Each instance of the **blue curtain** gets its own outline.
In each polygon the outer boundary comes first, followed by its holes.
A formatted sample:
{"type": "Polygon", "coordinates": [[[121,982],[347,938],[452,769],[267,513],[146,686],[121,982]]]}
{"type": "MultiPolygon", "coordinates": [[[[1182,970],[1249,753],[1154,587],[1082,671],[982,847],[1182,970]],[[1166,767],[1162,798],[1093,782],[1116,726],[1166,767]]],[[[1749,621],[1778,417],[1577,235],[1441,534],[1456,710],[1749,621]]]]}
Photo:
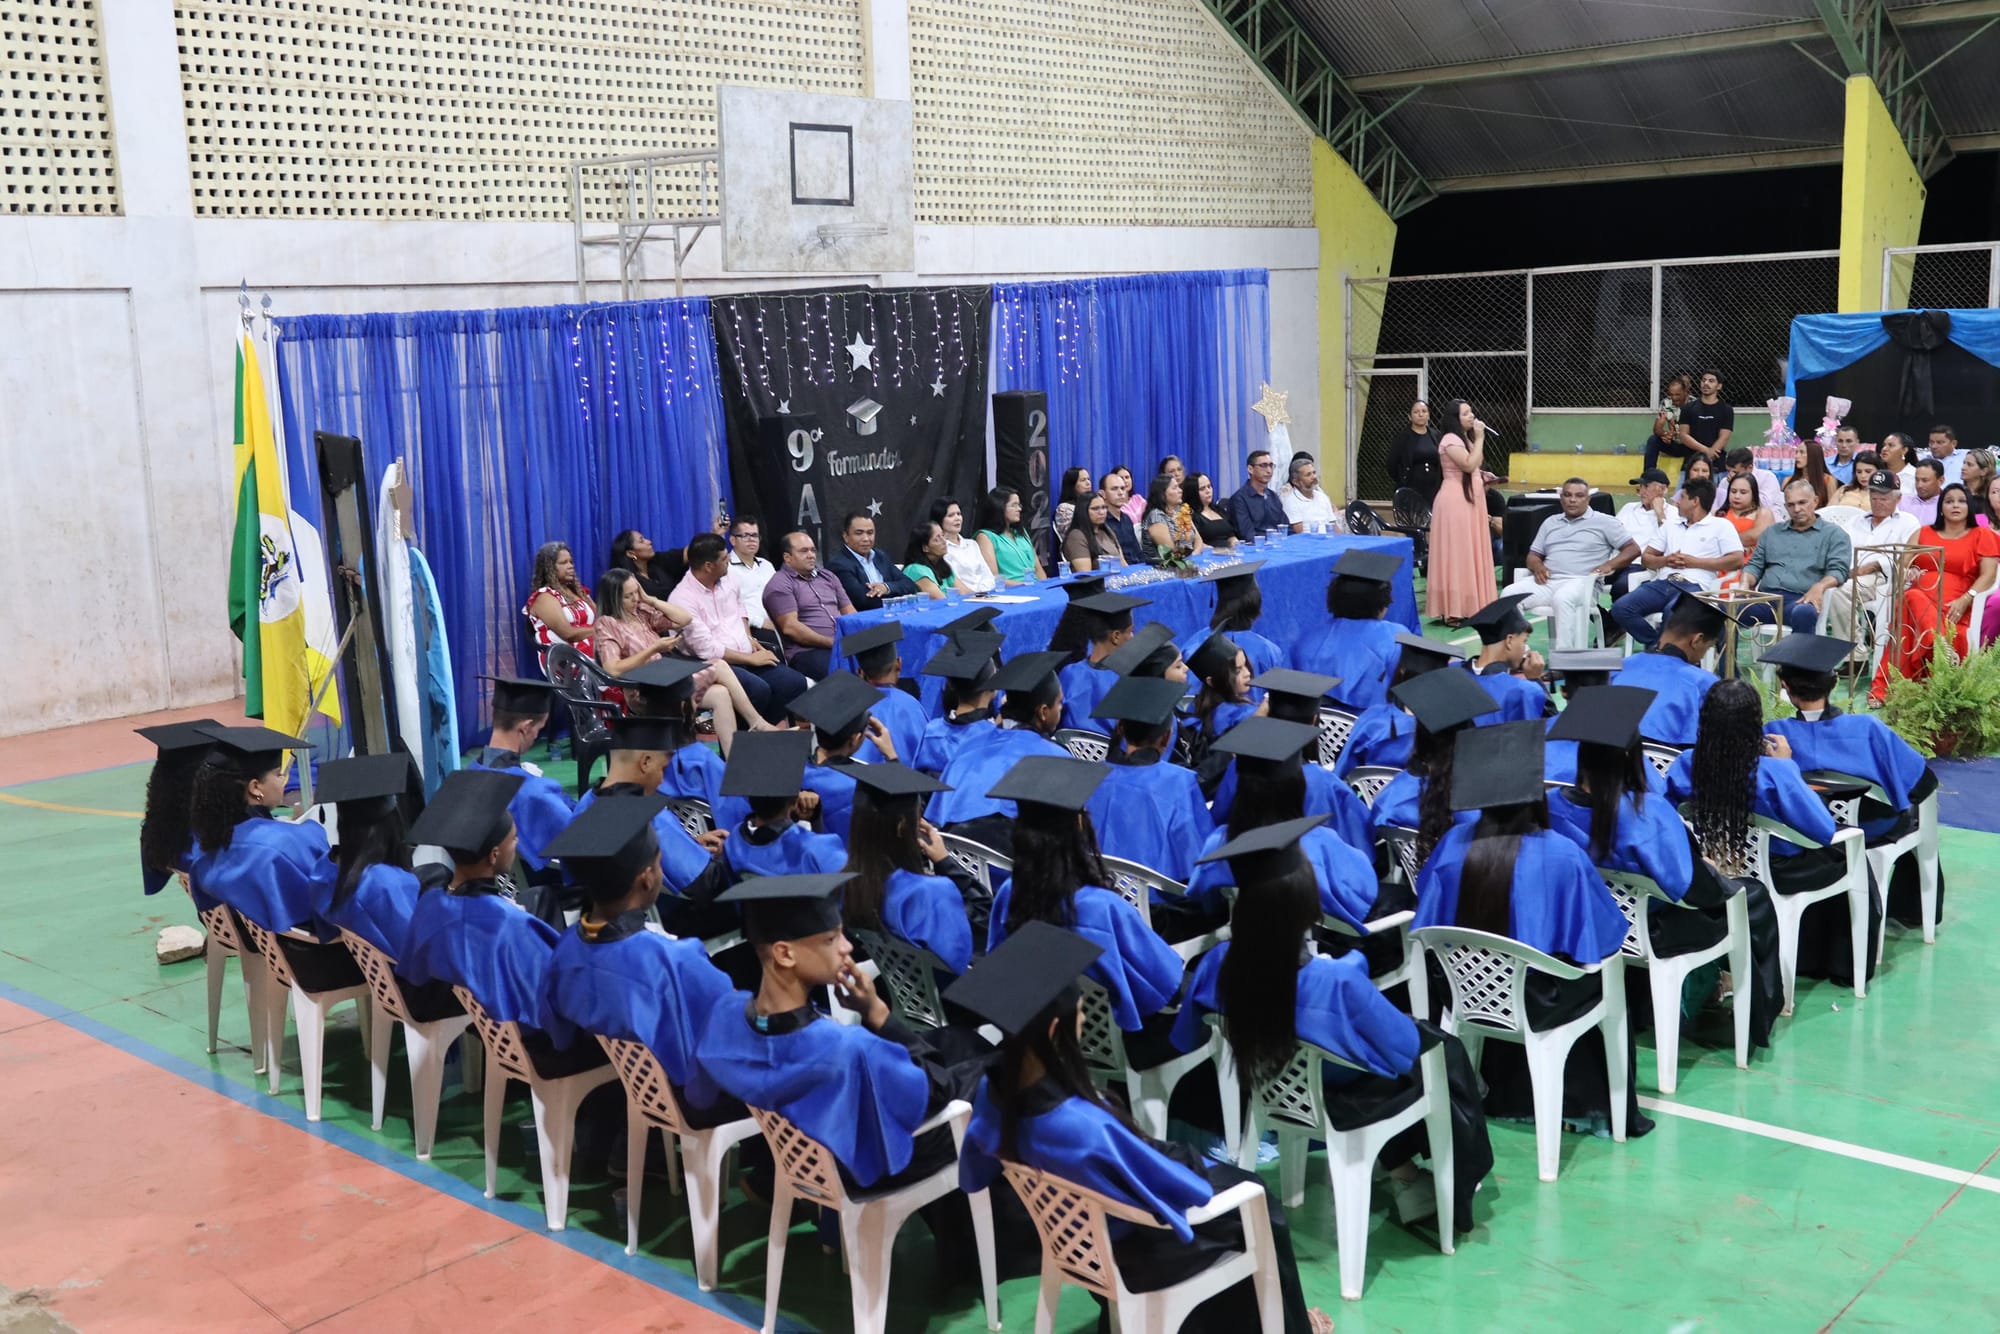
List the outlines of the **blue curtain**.
{"type": "Polygon", "coordinates": [[[1063,469],[1081,464],[1098,477],[1117,462],[1129,465],[1142,495],[1160,460],[1170,453],[1213,478],[1218,501],[1235,489],[1247,451],[1263,446],[1267,433],[1251,407],[1270,372],[1268,275],[1265,269],[1168,273],[1062,282],[999,284],[994,287],[993,381],[995,390],[1039,389],[1049,396],[1051,490],[1063,469]]]}
{"type": "MultiPolygon", "coordinates": [[[[1827,375],[1865,357],[1890,341],[1882,324],[1883,312],[1798,316],[1792,322],[1786,395],[1796,398],[1798,383],[1827,375]]],[[[1953,309],[1948,312],[1952,321],[1949,340],[1987,362],[2000,366],[2000,311],[1981,309],[1953,309]]]]}
{"type": "MultiPolygon", "coordinates": [[[[371,493],[394,458],[405,459],[414,489],[417,539],[437,578],[455,667],[461,745],[474,742],[484,715],[482,673],[536,675],[522,610],[536,547],[548,539],[567,542],[586,583],[601,571],[616,533],[636,527],[666,548],[711,527],[726,486],[722,461],[724,429],[709,302],[692,299],[607,305],[287,318],[278,322],[276,392],[289,451],[310,451],[315,429],[356,436],[363,442],[371,493]]],[[[306,494],[294,485],[293,507],[316,517],[320,501],[308,467],[306,494]]]]}

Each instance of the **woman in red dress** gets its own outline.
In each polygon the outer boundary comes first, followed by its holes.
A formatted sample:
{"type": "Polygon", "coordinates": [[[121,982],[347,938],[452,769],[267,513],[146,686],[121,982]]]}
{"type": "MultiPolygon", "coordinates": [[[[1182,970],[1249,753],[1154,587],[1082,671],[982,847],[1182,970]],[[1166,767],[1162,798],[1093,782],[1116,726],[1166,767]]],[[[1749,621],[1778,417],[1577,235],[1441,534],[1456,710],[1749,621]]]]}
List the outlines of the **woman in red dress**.
{"type": "MultiPolygon", "coordinates": [[[[1903,596],[1901,628],[1894,656],[1894,670],[1905,678],[1920,679],[1927,675],[1941,614],[1954,651],[1962,657],[1968,650],[1967,630],[1974,594],[1992,589],[2000,570],[2000,534],[1972,522],[1969,493],[1962,484],[1952,483],[1940,493],[1937,524],[1921,528],[1916,543],[1944,548],[1941,580],[1936,557],[1925,555],[1913,562],[1912,583],[1903,596]]],[[[1887,653],[1871,687],[1870,703],[1879,705],[1885,697],[1891,666],[1887,653]]]]}
{"type": "Polygon", "coordinates": [[[532,578],[533,591],[522,610],[530,621],[538,649],[538,656],[545,664],[548,648],[557,643],[569,643],[586,656],[594,656],[593,628],[598,619],[598,608],[578,579],[573,556],[567,545],[556,540],[542,544],[535,554],[532,578]]]}

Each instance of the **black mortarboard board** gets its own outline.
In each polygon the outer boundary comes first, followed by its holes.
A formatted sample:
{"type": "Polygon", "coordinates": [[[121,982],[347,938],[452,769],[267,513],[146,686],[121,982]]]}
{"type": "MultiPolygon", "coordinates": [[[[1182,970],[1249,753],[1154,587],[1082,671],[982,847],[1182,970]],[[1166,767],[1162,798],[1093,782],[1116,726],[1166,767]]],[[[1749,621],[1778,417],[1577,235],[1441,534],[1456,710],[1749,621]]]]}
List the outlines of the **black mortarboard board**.
{"type": "Polygon", "coordinates": [[[619,684],[634,686],[651,694],[656,693],[668,699],[692,694],[692,678],[706,667],[705,663],[672,656],[662,656],[654,659],[627,672],[618,678],[619,684]]]}
{"type": "Polygon", "coordinates": [[[1760,666],[1792,667],[1807,672],[1823,674],[1834,674],[1856,646],[1852,642],[1816,634],[1794,632],[1784,636],[1771,646],[1760,651],[1758,661],[1760,666]]]}
{"type": "Polygon", "coordinates": [[[555,686],[549,681],[481,674],[479,679],[493,682],[492,709],[531,716],[544,715],[551,711],[555,692],[555,686]]]}
{"type": "Polygon", "coordinates": [[[856,797],[870,800],[914,797],[952,789],[949,785],[898,762],[888,761],[854,766],[846,771],[856,780],[856,797]]]}
{"type": "Polygon", "coordinates": [[[1289,762],[1297,764],[1307,746],[1317,741],[1317,728],[1305,723],[1284,721],[1268,717],[1252,716],[1242,720],[1215,740],[1213,749],[1245,760],[1275,763],[1289,762]]]}
{"type": "Polygon", "coordinates": [[[583,886],[594,902],[622,897],[630,888],[635,877],[657,860],[661,852],[653,821],[669,800],[658,793],[613,795],[599,798],[574,818],[549,844],[543,855],[562,861],[564,869],[583,886]]]}
{"type": "Polygon", "coordinates": [[[1390,692],[1395,701],[1411,712],[1422,727],[1435,736],[1487,714],[1495,712],[1501,707],[1470,673],[1455,671],[1428,672],[1393,686],[1390,692]]]}
{"type": "Polygon", "coordinates": [[[1323,823],[1327,817],[1322,814],[1266,825],[1239,836],[1197,859],[1198,863],[1228,860],[1238,887],[1253,886],[1286,873],[1304,861],[1304,852],[1297,845],[1307,832],[1323,823]]]}
{"type": "Polygon", "coordinates": [[[136,733],[154,744],[160,754],[192,749],[207,749],[217,743],[212,730],[222,726],[213,719],[201,719],[134,729],[136,733]]]}
{"type": "Polygon", "coordinates": [[[1267,563],[1262,560],[1249,560],[1209,569],[1201,575],[1201,581],[1213,583],[1238,578],[1251,577],[1267,563]]]}
{"type": "Polygon", "coordinates": [[[1092,718],[1120,720],[1155,726],[1165,725],[1172,717],[1177,706],[1186,696],[1183,684],[1157,678],[1125,677],[1114,683],[1092,711],[1092,718]]]}
{"type": "Polygon", "coordinates": [[[358,756],[322,763],[315,777],[313,798],[316,803],[334,803],[386,798],[399,798],[412,789],[413,767],[407,754],[399,751],[385,754],[358,756]]]}
{"type": "Polygon", "coordinates": [[[1514,633],[1526,633],[1531,629],[1528,620],[1519,610],[1520,604],[1527,599],[1528,594],[1514,594],[1501,597],[1489,603],[1467,618],[1465,624],[1477,630],[1483,644],[1495,644],[1514,633]]]}
{"type": "Polygon", "coordinates": [[[1625,658],[1620,649],[1552,649],[1546,662],[1550,673],[1561,676],[1567,691],[1603,684],[1624,666],[1625,658]]]}
{"type": "Polygon", "coordinates": [[[449,774],[409,829],[408,840],[412,845],[435,845],[451,851],[480,856],[501,843],[509,826],[507,808],[526,776],[517,772],[469,769],[449,774]]]}
{"type": "Polygon", "coordinates": [[[1066,655],[1058,651],[1042,650],[1018,655],[1004,663],[989,684],[994,690],[1032,692],[1040,687],[1045,680],[1054,675],[1066,660],[1066,655]]]}
{"type": "Polygon", "coordinates": [[[662,717],[638,716],[627,716],[610,719],[611,749],[618,750],[651,751],[670,753],[678,748],[680,725],[673,720],[662,717]]]}
{"type": "Polygon", "coordinates": [[[1548,740],[1585,742],[1623,749],[1640,740],[1640,722],[1658,693],[1649,689],[1625,686],[1599,685],[1579,689],[1571,695],[1567,706],[1548,733],[1548,740]]]}
{"type": "Polygon", "coordinates": [[[1350,549],[1342,553],[1334,565],[1332,572],[1337,576],[1353,578],[1379,583],[1391,583],[1402,562],[1401,557],[1383,552],[1358,549],[1350,549]]]}
{"type": "Polygon", "coordinates": [[[1662,629],[1684,629],[1707,635],[1712,638],[1720,636],[1731,617],[1719,604],[1681,589],[1669,604],[1662,618],[1662,629]]]}
{"type": "Polygon", "coordinates": [[[772,798],[794,796],[802,790],[803,775],[812,751],[812,737],[798,731],[739,732],[733,743],[719,788],[719,795],[752,798],[772,798]]]}
{"type": "Polygon", "coordinates": [[[806,938],[840,929],[841,923],[841,900],[838,891],[855,876],[851,871],[825,874],[773,876],[747,879],[717,896],[717,901],[735,903],[742,908],[746,933],[754,939],[765,943],[806,938]]]}
{"type": "Polygon", "coordinates": [[[1413,666],[1424,664],[1420,670],[1429,671],[1463,659],[1466,655],[1464,651],[1453,645],[1419,635],[1399,631],[1394,638],[1403,652],[1403,660],[1407,662],[1415,655],[1416,662],[1413,666]]]}
{"type": "Polygon", "coordinates": [[[1077,574],[1062,585],[1069,601],[1074,602],[1102,592],[1109,577],[1107,573],[1091,571],[1077,574]]]}
{"type": "Polygon", "coordinates": [[[976,608],[941,627],[940,633],[949,636],[972,630],[984,629],[1001,614],[999,607],[989,605],[976,608]]]}
{"type": "Polygon", "coordinates": [[[1545,798],[1544,767],[1545,734],[1543,724],[1531,720],[1465,729],[1456,738],[1450,805],[1454,812],[1528,803],[1545,798]]]}
{"type": "Polygon", "coordinates": [[[833,736],[843,736],[864,725],[869,712],[882,698],[879,689],[850,672],[836,670],[791,703],[789,711],[807,721],[819,730],[833,736]]]}
{"type": "Polygon", "coordinates": [[[286,750],[311,750],[310,741],[262,726],[225,726],[209,723],[197,724],[213,741],[220,752],[232,760],[239,761],[254,757],[270,756],[286,750]]]}
{"type": "Polygon", "coordinates": [[[1129,641],[1101,660],[1100,665],[1120,676],[1129,674],[1140,667],[1153,653],[1168,644],[1172,638],[1172,630],[1162,622],[1153,622],[1139,628],[1129,641]]]}
{"type": "Polygon", "coordinates": [[[1102,948],[1074,932],[1036,919],[1011,932],[999,947],[980,960],[945,990],[944,998],[991,1023],[1009,1036],[1021,1036],[1064,997],[1102,953],[1102,948]]]}
{"type": "Polygon", "coordinates": [[[1112,616],[1151,604],[1150,600],[1131,596],[1120,592],[1098,592],[1087,596],[1071,598],[1070,604],[1082,610],[1105,616],[1112,616]]]}
{"type": "Polygon", "coordinates": [[[1085,809],[1088,800],[1110,771],[1107,764],[1054,756],[1029,756],[1017,762],[987,794],[988,798],[1029,803],[1066,811],[1079,812],[1085,809]]]}
{"type": "Polygon", "coordinates": [[[997,670],[994,664],[994,653],[1002,641],[1000,636],[989,636],[974,632],[947,640],[945,646],[922,666],[921,673],[964,682],[978,682],[982,676],[997,670]]]}
{"type": "Polygon", "coordinates": [[[1341,678],[1286,668],[1272,668],[1253,678],[1250,685],[1273,694],[1312,702],[1315,706],[1335,687],[1340,684],[1341,678]]]}
{"type": "Polygon", "coordinates": [[[899,621],[885,620],[841,636],[838,651],[845,656],[854,656],[871,650],[900,642],[904,637],[904,628],[899,621]]]}

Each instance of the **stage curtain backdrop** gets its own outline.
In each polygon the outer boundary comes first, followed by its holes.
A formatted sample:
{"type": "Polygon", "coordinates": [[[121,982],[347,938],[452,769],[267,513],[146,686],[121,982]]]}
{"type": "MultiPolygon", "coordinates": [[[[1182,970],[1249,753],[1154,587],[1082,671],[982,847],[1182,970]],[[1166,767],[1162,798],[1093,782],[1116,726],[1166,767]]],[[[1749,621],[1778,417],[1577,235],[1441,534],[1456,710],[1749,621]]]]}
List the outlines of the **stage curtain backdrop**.
{"type": "Polygon", "coordinates": [[[1259,269],[1165,273],[1071,281],[1002,284],[994,286],[994,390],[1039,389],[1048,395],[1050,485],[1069,467],[1082,465],[1097,479],[1116,462],[1131,466],[1137,491],[1144,494],[1161,459],[1178,455],[1189,471],[1210,474],[1220,503],[1242,482],[1244,457],[1268,441],[1264,420],[1250,410],[1270,372],[1268,272],[1259,269]]]}
{"type": "MultiPolygon", "coordinates": [[[[709,527],[728,500],[722,460],[723,417],[708,301],[700,298],[605,305],[285,318],[277,321],[277,394],[288,450],[311,452],[316,429],[358,437],[363,443],[371,495],[393,459],[405,459],[414,491],[417,542],[437,578],[455,669],[462,746],[478,739],[488,689],[478,673],[538,676],[523,613],[535,549],[546,540],[566,541],[587,586],[602,571],[615,533],[637,527],[664,550],[709,527]]],[[[303,514],[320,512],[317,487],[290,500],[303,514]]]]}
{"type": "Polygon", "coordinates": [[[715,296],[713,306],[735,492],[747,507],[753,499],[765,534],[764,555],[777,563],[776,536],[797,527],[813,533],[824,560],[845,513],[858,509],[876,518],[877,550],[900,562],[910,526],[945,495],[960,500],[971,533],[986,473],[986,351],[991,292],[984,287],[847,289],[715,296]],[[863,435],[848,409],[863,400],[881,405],[871,433],[863,435]]]}
{"type": "MultiPolygon", "coordinates": [[[[1798,316],[1792,322],[1786,394],[1796,399],[1800,382],[1828,376],[1886,345],[1891,340],[1881,322],[1884,312],[1798,316]]],[[[1946,312],[1952,321],[1948,340],[1990,364],[2000,365],[2000,311],[1977,309],[1953,309],[1946,312]]],[[[1806,405],[1806,417],[1820,405],[1806,405]]]]}

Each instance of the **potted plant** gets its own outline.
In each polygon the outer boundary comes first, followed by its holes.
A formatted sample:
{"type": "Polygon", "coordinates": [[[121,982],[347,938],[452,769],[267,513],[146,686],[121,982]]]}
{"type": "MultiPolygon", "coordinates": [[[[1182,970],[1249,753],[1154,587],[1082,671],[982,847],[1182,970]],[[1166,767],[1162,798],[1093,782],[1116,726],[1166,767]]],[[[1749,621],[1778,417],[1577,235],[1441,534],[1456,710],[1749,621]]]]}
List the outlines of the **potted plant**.
{"type": "Polygon", "coordinates": [[[2000,751],[2000,653],[1993,646],[1960,659],[1941,637],[1935,647],[1929,673],[1921,679],[1904,678],[1892,672],[1881,716],[1886,723],[1927,758],[1953,756],[1971,758],[2000,751]]]}

